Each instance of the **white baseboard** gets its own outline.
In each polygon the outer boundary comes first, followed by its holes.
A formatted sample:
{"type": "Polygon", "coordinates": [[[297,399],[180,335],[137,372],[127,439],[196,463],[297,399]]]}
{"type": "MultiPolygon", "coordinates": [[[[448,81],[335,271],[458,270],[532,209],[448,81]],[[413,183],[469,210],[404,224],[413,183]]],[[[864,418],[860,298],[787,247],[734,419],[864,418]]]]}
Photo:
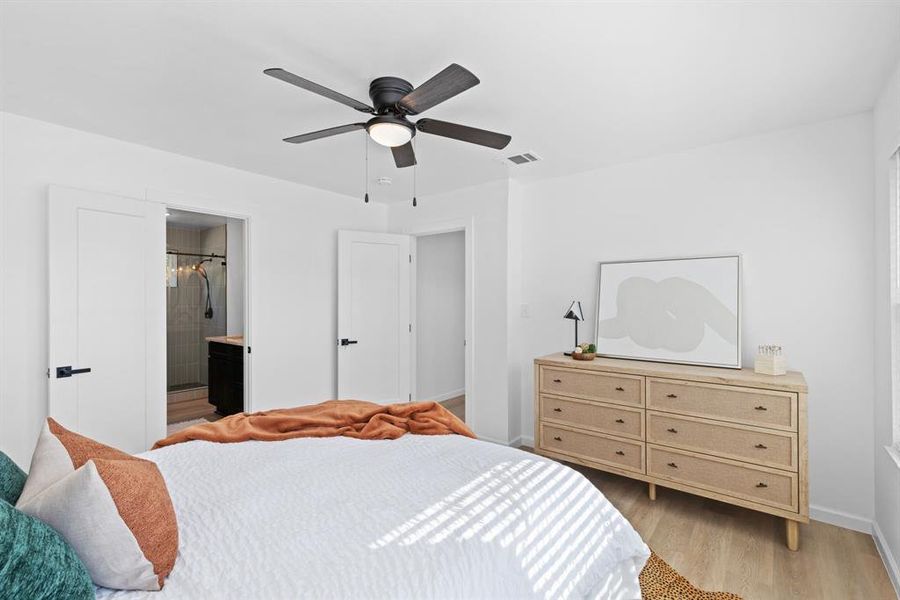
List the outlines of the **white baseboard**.
{"type": "Polygon", "coordinates": [[[431,397],[417,400],[420,401],[427,401],[442,402],[465,394],[465,389],[456,390],[444,393],[431,397]]]}
{"type": "Polygon", "coordinates": [[[876,547],[890,578],[896,594],[900,597],[900,571],[889,546],[885,542],[883,534],[877,522],[872,522],[872,533],[876,547]]]}
{"type": "Polygon", "coordinates": [[[477,439],[493,443],[516,448],[524,445],[525,446],[533,447],[533,439],[529,437],[519,436],[509,441],[504,441],[484,436],[479,435],[477,439]]]}
{"type": "Polygon", "coordinates": [[[871,520],[860,516],[825,508],[818,506],[810,505],[809,512],[810,518],[819,521],[840,527],[868,534],[871,534],[873,530],[873,524],[871,520]]]}
{"type": "Polygon", "coordinates": [[[509,442],[481,435],[477,435],[477,439],[481,441],[485,441],[501,445],[508,446],[513,445],[509,442]]]}

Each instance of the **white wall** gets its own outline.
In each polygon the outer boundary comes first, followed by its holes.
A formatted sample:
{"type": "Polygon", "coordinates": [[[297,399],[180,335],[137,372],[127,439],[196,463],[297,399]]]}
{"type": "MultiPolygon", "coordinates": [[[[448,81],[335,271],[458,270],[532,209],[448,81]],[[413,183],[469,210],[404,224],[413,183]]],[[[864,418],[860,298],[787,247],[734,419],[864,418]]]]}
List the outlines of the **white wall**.
{"type": "Polygon", "coordinates": [[[531,377],[531,368],[522,351],[523,329],[520,322],[522,302],[523,282],[523,206],[524,187],[518,182],[510,180],[507,204],[507,222],[508,226],[507,249],[508,258],[507,269],[507,382],[510,407],[509,416],[509,438],[511,444],[533,446],[533,440],[523,439],[521,426],[524,412],[533,412],[532,404],[524,402],[522,386],[523,377],[531,377]]]}
{"type": "MultiPolygon", "coordinates": [[[[162,200],[203,197],[207,209],[249,215],[254,409],[325,400],[335,394],[335,230],[345,228],[409,232],[464,222],[471,225],[474,281],[470,423],[480,437],[505,442],[532,434],[532,358],[569,346],[572,325],[560,317],[572,298],[581,298],[586,310],[585,339],[592,334],[597,260],[738,251],[744,254],[744,359],[752,365],[752,349],[761,342],[784,345],[791,368],[805,371],[810,384],[810,485],[813,516],[862,528],[875,512],[893,548],[900,539],[897,511],[900,482],[877,449],[889,436],[889,381],[885,383],[883,345],[885,254],[876,252],[873,237],[884,236],[885,218],[873,211],[873,151],[872,116],[865,114],[560,178],[527,184],[497,182],[435,196],[420,195],[418,209],[405,204],[386,207],[65,128],[4,114],[2,157],[2,353],[0,357],[0,446],[25,465],[46,408],[46,190],[50,183],[162,200]],[[885,473],[874,508],[874,463],[885,473]],[[873,412],[873,363],[877,357],[878,401],[873,412]]],[[[876,129],[896,131],[898,93],[890,90],[875,116],[876,129]]]]}
{"type": "Polygon", "coordinates": [[[226,335],[242,335],[244,330],[245,261],[244,252],[244,222],[239,219],[229,218],[226,222],[226,263],[227,284],[226,291],[226,335]]]}
{"type": "Polygon", "coordinates": [[[875,208],[874,229],[875,251],[874,269],[875,281],[874,315],[875,371],[874,421],[875,507],[875,535],[896,587],[900,576],[897,564],[900,554],[900,467],[884,448],[892,443],[894,421],[891,361],[898,358],[892,355],[891,340],[890,242],[890,195],[889,172],[890,158],[900,145],[900,65],[897,66],[881,94],[874,110],[874,176],[875,208]]]}
{"type": "Polygon", "coordinates": [[[5,113],[0,116],[2,128],[2,292],[2,345],[0,357],[0,447],[21,465],[27,465],[38,432],[47,409],[47,190],[50,183],[135,197],[171,201],[202,199],[200,209],[249,215],[252,349],[252,409],[318,402],[335,397],[336,281],[336,229],[385,230],[387,208],[331,193],[5,113]]]}
{"type": "Polygon", "coordinates": [[[873,514],[873,453],[872,364],[873,360],[872,119],[869,113],[526,185],[523,192],[522,302],[528,305],[532,317],[517,319],[522,331],[522,430],[527,437],[533,432],[531,359],[569,347],[573,327],[561,317],[573,298],[582,300],[587,321],[581,330],[584,341],[594,337],[597,261],[739,252],[744,256],[743,319],[743,357],[752,367],[753,349],[764,342],[784,345],[790,368],[804,371],[810,387],[809,406],[810,491],[813,516],[866,529],[873,514]]]}
{"type": "Polygon", "coordinates": [[[507,443],[509,440],[509,406],[507,374],[507,208],[508,182],[500,181],[433,196],[419,194],[417,209],[406,203],[391,205],[389,211],[389,230],[398,233],[412,233],[427,230],[453,229],[463,224],[470,228],[466,242],[472,255],[473,272],[468,275],[473,283],[473,321],[468,339],[473,366],[467,374],[469,385],[467,391],[466,422],[480,438],[507,443]]]}
{"type": "Polygon", "coordinates": [[[463,394],[465,385],[465,235],[464,230],[418,237],[416,241],[416,389],[413,395],[416,400],[445,400],[463,394]]]}

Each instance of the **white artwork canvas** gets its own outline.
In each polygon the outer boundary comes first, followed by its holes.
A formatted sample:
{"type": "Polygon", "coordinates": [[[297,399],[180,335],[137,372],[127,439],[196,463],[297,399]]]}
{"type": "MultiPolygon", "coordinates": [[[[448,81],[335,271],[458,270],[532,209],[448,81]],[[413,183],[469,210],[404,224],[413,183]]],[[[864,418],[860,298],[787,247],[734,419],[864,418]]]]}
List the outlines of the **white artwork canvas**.
{"type": "Polygon", "coordinates": [[[611,357],[736,368],[741,367],[740,332],[741,257],[737,255],[725,256],[613,262],[600,263],[596,346],[598,354],[611,357]]]}

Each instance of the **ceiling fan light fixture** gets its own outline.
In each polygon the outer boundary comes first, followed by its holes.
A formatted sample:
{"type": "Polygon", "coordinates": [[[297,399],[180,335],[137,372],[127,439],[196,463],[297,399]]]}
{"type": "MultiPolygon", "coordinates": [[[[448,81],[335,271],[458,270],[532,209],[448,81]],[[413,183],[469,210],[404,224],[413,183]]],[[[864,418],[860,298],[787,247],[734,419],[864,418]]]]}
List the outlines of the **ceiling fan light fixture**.
{"type": "Polygon", "coordinates": [[[405,123],[401,120],[390,117],[376,117],[367,124],[367,131],[370,137],[378,144],[388,147],[397,147],[402,146],[411,140],[415,131],[413,127],[409,124],[405,123]]]}

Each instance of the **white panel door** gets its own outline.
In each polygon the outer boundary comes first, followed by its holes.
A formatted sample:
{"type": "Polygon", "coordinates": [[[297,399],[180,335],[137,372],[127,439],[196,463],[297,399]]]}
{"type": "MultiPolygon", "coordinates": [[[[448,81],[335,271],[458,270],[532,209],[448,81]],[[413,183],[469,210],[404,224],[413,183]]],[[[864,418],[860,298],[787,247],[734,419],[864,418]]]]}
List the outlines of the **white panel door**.
{"type": "Polygon", "coordinates": [[[52,186],[49,195],[49,415],[66,427],[128,452],[142,452],[165,434],[165,208],[161,205],[113,195],[52,186]]]}
{"type": "Polygon", "coordinates": [[[339,231],[338,259],[338,397],[384,403],[407,402],[410,396],[410,237],[403,235],[348,231],[339,231]]]}

